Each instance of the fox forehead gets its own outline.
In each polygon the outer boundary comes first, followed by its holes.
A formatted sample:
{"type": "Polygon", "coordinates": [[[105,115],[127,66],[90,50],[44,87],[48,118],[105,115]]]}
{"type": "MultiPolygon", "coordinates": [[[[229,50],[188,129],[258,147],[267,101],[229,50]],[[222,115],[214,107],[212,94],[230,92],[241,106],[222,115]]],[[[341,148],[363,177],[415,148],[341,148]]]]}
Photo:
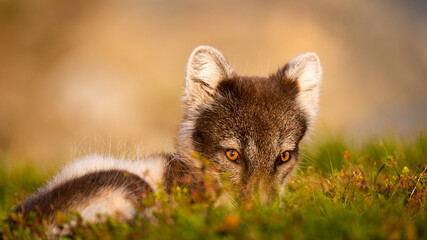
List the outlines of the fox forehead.
{"type": "Polygon", "coordinates": [[[196,122],[193,137],[196,149],[204,154],[214,153],[213,145],[217,148],[239,148],[238,150],[246,152],[249,157],[261,154],[265,156],[271,154],[278,155],[277,151],[288,150],[293,150],[306,131],[307,126],[304,114],[297,106],[295,98],[299,88],[295,82],[285,83],[274,77],[267,78],[257,77],[242,77],[238,76],[232,79],[223,80],[218,87],[209,106],[205,106],[196,122]]]}

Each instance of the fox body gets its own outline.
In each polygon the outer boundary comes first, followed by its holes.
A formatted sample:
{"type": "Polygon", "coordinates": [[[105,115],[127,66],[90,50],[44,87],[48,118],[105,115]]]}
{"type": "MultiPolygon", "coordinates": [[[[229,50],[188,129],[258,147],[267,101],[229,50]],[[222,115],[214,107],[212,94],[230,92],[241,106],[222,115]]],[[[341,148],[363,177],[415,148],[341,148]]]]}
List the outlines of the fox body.
{"type": "MultiPolygon", "coordinates": [[[[189,59],[186,71],[186,78],[182,100],[183,106],[183,118],[177,139],[175,153],[169,154],[157,155],[134,161],[127,161],[97,156],[88,156],[67,166],[41,189],[14,209],[26,215],[32,210],[52,223],[56,212],[79,211],[85,221],[95,221],[98,214],[107,214],[126,221],[133,218],[138,201],[161,186],[167,191],[177,186],[186,187],[191,191],[197,187],[202,178],[201,174],[203,166],[200,160],[193,157],[196,152],[218,167],[207,172],[220,182],[218,175],[227,172],[230,191],[242,199],[258,195],[263,203],[268,203],[279,196],[287,179],[298,164],[299,144],[306,132],[312,125],[317,115],[322,73],[320,62],[316,54],[310,53],[299,55],[269,77],[250,77],[237,75],[218,50],[207,46],[200,46],[194,50],[189,59]]],[[[233,201],[227,197],[233,194],[225,194],[222,202],[233,201]]]]}

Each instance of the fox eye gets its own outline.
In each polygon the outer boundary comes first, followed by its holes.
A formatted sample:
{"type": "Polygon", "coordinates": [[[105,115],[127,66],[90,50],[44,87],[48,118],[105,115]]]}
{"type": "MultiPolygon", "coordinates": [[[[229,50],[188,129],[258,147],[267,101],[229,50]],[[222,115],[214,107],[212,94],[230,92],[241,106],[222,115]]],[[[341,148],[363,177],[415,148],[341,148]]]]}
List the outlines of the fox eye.
{"type": "Polygon", "coordinates": [[[288,161],[290,159],[291,153],[288,151],[283,152],[280,156],[280,163],[284,163],[288,161]]]}
{"type": "Polygon", "coordinates": [[[225,153],[226,156],[228,160],[233,161],[233,162],[237,160],[239,156],[239,152],[238,154],[237,150],[233,149],[228,149],[225,153]]]}

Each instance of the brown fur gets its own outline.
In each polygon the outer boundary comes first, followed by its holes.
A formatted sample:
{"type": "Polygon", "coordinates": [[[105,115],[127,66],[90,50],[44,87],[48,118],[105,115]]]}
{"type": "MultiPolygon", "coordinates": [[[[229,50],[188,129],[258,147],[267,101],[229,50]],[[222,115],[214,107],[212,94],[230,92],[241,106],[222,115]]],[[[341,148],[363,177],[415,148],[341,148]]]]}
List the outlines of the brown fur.
{"type": "Polygon", "coordinates": [[[67,181],[55,187],[51,190],[46,192],[40,192],[34,195],[25,201],[15,209],[16,213],[23,213],[25,217],[29,212],[35,212],[40,216],[48,220],[48,222],[52,222],[56,212],[62,212],[66,213],[70,210],[78,210],[90,204],[93,199],[107,189],[114,189],[123,188],[127,194],[127,199],[133,203],[136,203],[148,193],[153,191],[151,187],[142,179],[134,174],[123,171],[115,170],[109,170],[90,173],[78,178],[67,181]]]}
{"type": "Polygon", "coordinates": [[[316,54],[312,53],[299,56],[268,78],[239,76],[233,70],[218,51],[209,47],[199,47],[192,54],[188,63],[186,84],[183,98],[184,118],[177,144],[177,150],[183,161],[198,167],[197,161],[191,161],[191,152],[197,152],[211,160],[215,165],[219,166],[219,172],[229,172],[230,176],[228,180],[232,189],[236,191],[243,198],[258,195],[264,203],[268,203],[278,195],[286,179],[297,165],[299,152],[299,144],[316,114],[312,109],[316,109],[317,102],[313,101],[313,105],[303,105],[307,102],[301,102],[302,93],[317,99],[319,87],[321,80],[321,68],[316,54]],[[239,153],[239,159],[234,162],[227,159],[225,155],[226,149],[236,149],[239,153]],[[291,152],[291,159],[285,163],[279,162],[280,154],[285,151],[291,152]],[[206,77],[206,72],[212,73],[212,78],[206,77]]]}
{"type": "Polygon", "coordinates": [[[194,132],[191,141],[193,142],[195,151],[205,156],[221,167],[220,172],[231,172],[230,182],[236,191],[240,188],[249,189],[254,187],[255,182],[262,179],[266,191],[262,194],[267,194],[273,197],[277,195],[278,191],[277,187],[283,184],[285,177],[295,166],[298,159],[298,144],[304,135],[307,128],[304,116],[295,103],[295,97],[298,90],[297,84],[274,75],[270,78],[246,77],[237,77],[233,79],[224,79],[219,85],[215,96],[215,100],[208,108],[201,110],[200,116],[196,120],[194,132]],[[229,148],[238,148],[240,159],[237,164],[223,158],[225,151],[229,148]],[[277,161],[283,150],[291,150],[293,158],[285,164],[279,166],[277,161]],[[237,139],[239,146],[223,146],[219,144],[223,139],[237,139]],[[283,149],[285,139],[292,141],[296,146],[292,149],[283,149]],[[248,141],[253,141],[257,151],[248,147],[248,141]]]}

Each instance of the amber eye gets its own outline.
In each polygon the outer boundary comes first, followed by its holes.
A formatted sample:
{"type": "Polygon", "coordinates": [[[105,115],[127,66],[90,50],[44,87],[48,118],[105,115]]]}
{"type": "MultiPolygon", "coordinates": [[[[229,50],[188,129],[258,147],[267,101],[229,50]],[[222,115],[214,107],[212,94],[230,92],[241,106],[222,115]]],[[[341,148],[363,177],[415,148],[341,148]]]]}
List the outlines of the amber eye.
{"type": "Polygon", "coordinates": [[[281,154],[281,158],[280,159],[282,163],[287,162],[290,158],[291,155],[289,151],[286,151],[281,154]]]}
{"type": "Polygon", "coordinates": [[[225,153],[227,158],[231,161],[236,161],[239,155],[239,154],[236,150],[232,149],[228,149],[225,153]]]}

